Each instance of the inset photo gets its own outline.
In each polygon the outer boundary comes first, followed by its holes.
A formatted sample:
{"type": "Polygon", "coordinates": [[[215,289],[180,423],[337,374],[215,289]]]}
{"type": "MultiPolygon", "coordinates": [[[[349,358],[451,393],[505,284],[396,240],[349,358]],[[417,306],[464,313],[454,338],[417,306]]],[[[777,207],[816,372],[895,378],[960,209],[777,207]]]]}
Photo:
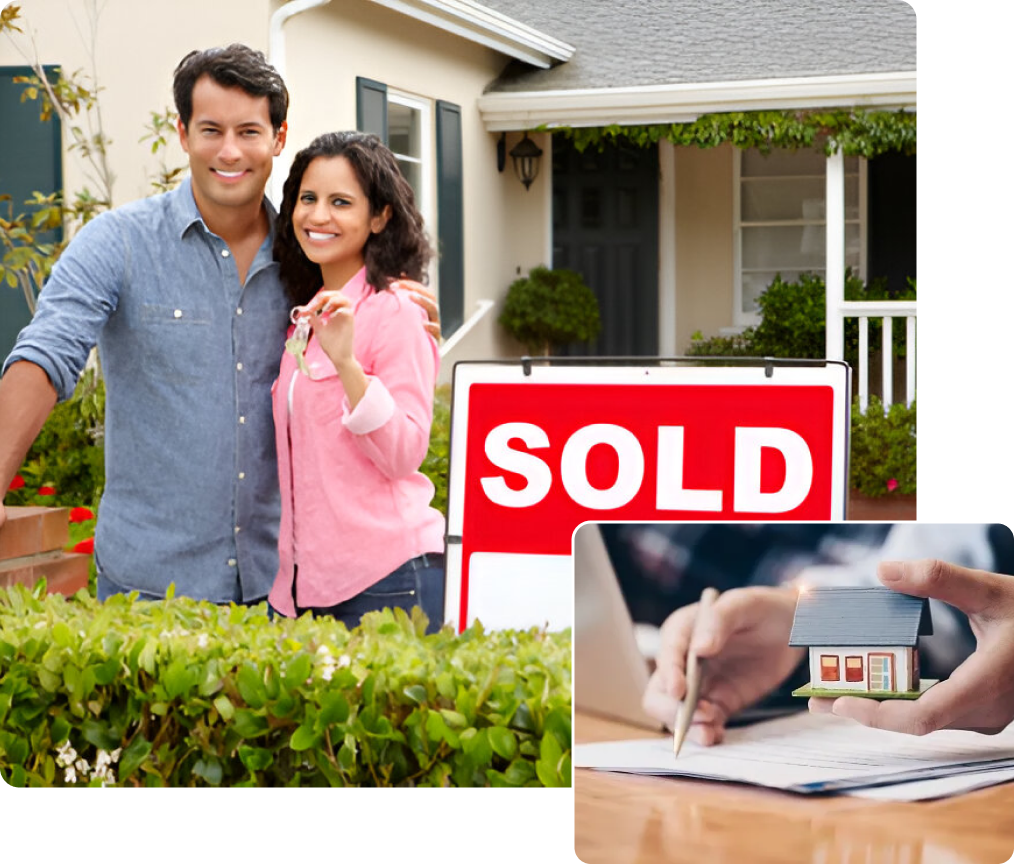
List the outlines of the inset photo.
{"type": "Polygon", "coordinates": [[[1014,708],[1014,537],[1003,524],[847,523],[768,523],[586,523],[574,533],[575,851],[585,863],[653,863],[1000,862],[1013,852],[1014,708]]]}

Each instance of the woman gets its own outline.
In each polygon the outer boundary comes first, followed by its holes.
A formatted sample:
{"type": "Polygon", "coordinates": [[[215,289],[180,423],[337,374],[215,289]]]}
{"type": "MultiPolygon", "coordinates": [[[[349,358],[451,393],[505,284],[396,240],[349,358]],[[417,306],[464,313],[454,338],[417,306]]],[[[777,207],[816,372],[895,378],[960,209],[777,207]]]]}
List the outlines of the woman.
{"type": "Polygon", "coordinates": [[[273,393],[282,511],[279,543],[280,567],[268,599],[272,609],[287,616],[331,614],[352,629],[363,613],[385,607],[422,607],[434,632],[443,621],[443,515],[429,506],[435,488],[419,470],[428,449],[434,388],[439,364],[437,345],[420,325],[426,315],[391,278],[398,274],[420,281],[431,255],[412,193],[391,152],[373,135],[345,132],[324,134],[296,155],[284,188],[274,248],[284,286],[299,315],[310,322],[310,338],[304,355],[306,374],[291,353],[284,354],[273,393]]]}

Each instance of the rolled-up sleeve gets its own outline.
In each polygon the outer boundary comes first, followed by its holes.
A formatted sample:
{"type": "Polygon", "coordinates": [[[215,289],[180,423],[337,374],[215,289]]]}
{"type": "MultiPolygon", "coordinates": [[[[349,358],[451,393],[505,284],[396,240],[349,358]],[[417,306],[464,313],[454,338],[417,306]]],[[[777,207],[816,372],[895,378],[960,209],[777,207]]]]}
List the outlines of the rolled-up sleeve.
{"type": "Polygon", "coordinates": [[[371,340],[371,357],[365,367],[368,371],[368,388],[356,408],[352,410],[344,397],[343,424],[354,435],[357,446],[386,477],[393,479],[405,478],[418,470],[427,454],[433,410],[433,398],[439,362],[437,345],[422,326],[426,316],[421,308],[403,295],[385,298],[378,313],[383,317],[371,340]]]}
{"type": "Polygon", "coordinates": [[[31,362],[44,369],[62,402],[72,395],[89,353],[98,340],[99,332],[115,309],[128,265],[129,248],[124,242],[115,212],[106,212],[85,225],[60,256],[38,299],[36,312],[32,320],[20,333],[14,347],[4,363],[3,372],[15,361],[31,362]]]}

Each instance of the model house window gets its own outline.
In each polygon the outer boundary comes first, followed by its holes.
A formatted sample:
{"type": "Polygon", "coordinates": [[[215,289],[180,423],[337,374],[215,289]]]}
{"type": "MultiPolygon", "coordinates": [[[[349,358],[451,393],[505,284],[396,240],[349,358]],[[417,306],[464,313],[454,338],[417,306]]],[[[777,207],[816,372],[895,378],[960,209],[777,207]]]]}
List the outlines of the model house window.
{"type": "Polygon", "coordinates": [[[821,680],[826,681],[836,681],[840,680],[839,669],[839,658],[834,655],[820,655],[821,680]]]}
{"type": "Polygon", "coordinates": [[[383,83],[357,77],[357,126],[360,131],[376,133],[394,153],[404,175],[414,190],[418,209],[424,217],[428,234],[438,253],[437,260],[432,263],[429,278],[439,297],[443,333],[447,336],[462,324],[464,301],[462,140],[460,107],[454,104],[394,90],[383,83]]]}
{"type": "MultiPolygon", "coordinates": [[[[804,271],[825,276],[826,240],[826,156],[810,148],[793,151],[775,150],[766,155],[755,149],[736,151],[735,217],[736,223],[735,326],[759,324],[758,298],[778,273],[786,281],[795,281],[804,271]]],[[[863,220],[866,210],[864,198],[866,165],[857,157],[845,157],[845,264],[858,276],[866,280],[865,229],[863,220]]]]}
{"type": "Polygon", "coordinates": [[[845,660],[845,680],[848,682],[864,682],[863,671],[863,661],[861,656],[848,656],[845,660]]]}

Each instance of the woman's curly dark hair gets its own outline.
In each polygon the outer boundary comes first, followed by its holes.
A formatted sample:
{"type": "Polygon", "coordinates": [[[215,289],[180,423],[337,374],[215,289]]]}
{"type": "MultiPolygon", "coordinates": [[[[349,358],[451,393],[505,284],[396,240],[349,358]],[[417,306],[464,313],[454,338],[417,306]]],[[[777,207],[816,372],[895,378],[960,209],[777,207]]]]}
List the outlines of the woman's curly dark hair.
{"type": "Polygon", "coordinates": [[[280,263],[280,277],[292,305],[306,304],[321,288],[323,280],[320,267],[305,256],[296,238],[292,219],[304,174],[311,161],[319,157],[346,157],[368,199],[371,216],[380,214],[387,204],[391,209],[391,216],[382,232],[370,235],[364,248],[367,281],[379,292],[391,281],[402,276],[423,282],[432,251],[424,230],[424,220],[415,207],[413,190],[402,174],[393,153],[373,134],[349,131],[322,134],[296,155],[284,186],[273,249],[274,258],[280,263]]]}

